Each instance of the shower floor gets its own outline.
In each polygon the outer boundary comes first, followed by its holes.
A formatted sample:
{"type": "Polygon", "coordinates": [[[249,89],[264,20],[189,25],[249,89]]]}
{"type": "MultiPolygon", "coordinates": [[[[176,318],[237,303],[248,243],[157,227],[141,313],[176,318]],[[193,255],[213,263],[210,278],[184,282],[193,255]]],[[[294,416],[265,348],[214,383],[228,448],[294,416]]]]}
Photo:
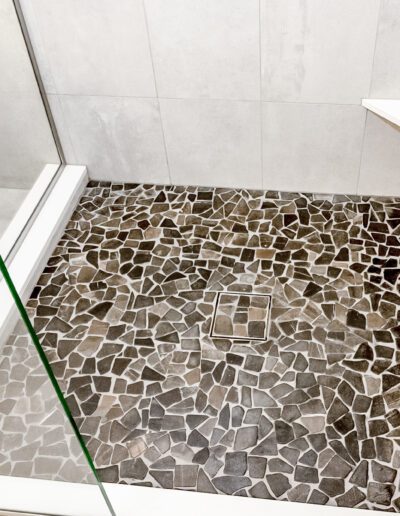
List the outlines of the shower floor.
{"type": "Polygon", "coordinates": [[[90,183],[38,283],[28,304],[33,314],[34,325],[103,481],[341,506],[400,511],[399,471],[400,463],[400,343],[399,311],[400,199],[299,194],[212,188],[99,183],[90,183]]]}

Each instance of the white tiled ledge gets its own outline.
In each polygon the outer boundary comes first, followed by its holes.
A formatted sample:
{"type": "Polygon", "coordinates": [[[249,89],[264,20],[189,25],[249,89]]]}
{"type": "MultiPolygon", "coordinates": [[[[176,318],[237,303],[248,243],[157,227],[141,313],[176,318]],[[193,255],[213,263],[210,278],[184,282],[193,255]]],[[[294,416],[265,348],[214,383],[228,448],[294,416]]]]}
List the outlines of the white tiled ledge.
{"type": "Polygon", "coordinates": [[[381,117],[386,119],[396,125],[400,127],[400,100],[396,99],[362,99],[362,105],[369,110],[375,113],[381,117]]]}

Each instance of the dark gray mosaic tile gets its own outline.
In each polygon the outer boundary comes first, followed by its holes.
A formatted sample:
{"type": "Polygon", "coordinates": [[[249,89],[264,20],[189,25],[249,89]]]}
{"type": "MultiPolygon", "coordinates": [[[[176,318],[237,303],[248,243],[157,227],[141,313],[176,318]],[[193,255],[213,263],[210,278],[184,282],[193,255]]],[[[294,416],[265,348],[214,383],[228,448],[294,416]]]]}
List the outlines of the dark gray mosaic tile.
{"type": "Polygon", "coordinates": [[[30,299],[35,327],[102,478],[117,482],[351,507],[399,511],[400,421],[400,338],[399,311],[400,199],[299,194],[212,188],[90,183],[30,299]],[[269,331],[261,338],[261,314],[250,321],[249,305],[238,306],[237,299],[246,300],[271,297],[269,331]],[[219,323],[221,331],[211,337],[217,298],[232,299],[219,314],[230,314],[219,323]],[[237,338],[235,324],[246,339],[237,338]]]}

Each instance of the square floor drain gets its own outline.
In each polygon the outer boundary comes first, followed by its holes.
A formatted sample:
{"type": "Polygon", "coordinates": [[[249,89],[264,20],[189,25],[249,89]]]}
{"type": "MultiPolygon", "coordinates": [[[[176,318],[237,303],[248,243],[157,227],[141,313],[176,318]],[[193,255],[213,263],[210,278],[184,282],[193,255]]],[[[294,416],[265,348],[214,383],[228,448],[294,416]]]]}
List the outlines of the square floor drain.
{"type": "Polygon", "coordinates": [[[217,299],[212,328],[211,337],[221,337],[245,340],[261,340],[263,341],[267,339],[268,323],[271,300],[271,296],[267,295],[234,293],[219,293],[217,299]]]}

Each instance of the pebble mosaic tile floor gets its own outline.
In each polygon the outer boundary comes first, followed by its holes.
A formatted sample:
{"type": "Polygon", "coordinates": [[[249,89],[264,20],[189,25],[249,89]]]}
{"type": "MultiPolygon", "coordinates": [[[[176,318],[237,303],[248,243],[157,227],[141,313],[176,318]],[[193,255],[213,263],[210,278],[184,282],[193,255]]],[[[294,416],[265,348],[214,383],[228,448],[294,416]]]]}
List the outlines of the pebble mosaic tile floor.
{"type": "Polygon", "coordinates": [[[98,183],[90,183],[29,301],[37,331],[103,481],[341,506],[400,511],[400,338],[399,313],[400,199],[317,195],[210,188],[98,183]]]}

